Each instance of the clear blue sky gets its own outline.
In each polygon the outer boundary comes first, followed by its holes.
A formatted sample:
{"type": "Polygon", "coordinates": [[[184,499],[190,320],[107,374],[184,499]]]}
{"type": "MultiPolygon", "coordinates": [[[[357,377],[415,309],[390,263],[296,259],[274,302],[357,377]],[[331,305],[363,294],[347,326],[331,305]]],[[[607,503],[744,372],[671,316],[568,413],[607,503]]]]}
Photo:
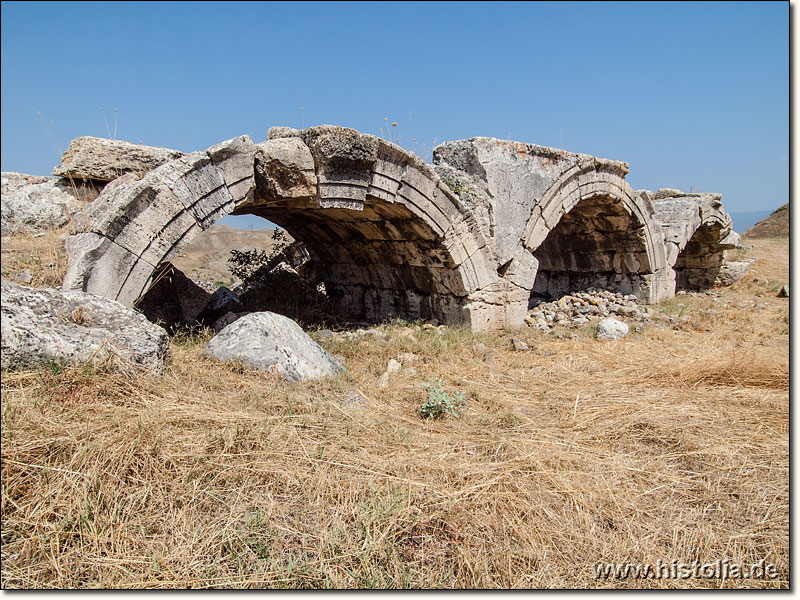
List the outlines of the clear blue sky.
{"type": "Polygon", "coordinates": [[[114,131],[114,108],[118,109],[117,138],[192,152],[244,133],[261,142],[269,126],[336,124],[379,135],[387,123],[396,122],[401,144],[428,159],[434,142],[480,136],[509,138],[622,160],[631,164],[628,180],[634,188],[672,187],[720,192],[729,211],[772,210],[789,199],[789,4],[785,2],[673,3],[189,3],[54,3],[2,2],[2,32],[2,170],[48,175],[71,139],[83,135],[108,137],[103,113],[114,131]]]}

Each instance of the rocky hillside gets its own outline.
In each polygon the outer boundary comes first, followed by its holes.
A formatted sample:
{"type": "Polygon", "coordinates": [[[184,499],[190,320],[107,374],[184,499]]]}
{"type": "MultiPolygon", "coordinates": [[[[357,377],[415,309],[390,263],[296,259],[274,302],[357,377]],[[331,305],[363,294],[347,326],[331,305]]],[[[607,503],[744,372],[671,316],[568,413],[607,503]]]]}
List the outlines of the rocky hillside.
{"type": "Polygon", "coordinates": [[[763,239],[764,238],[789,237],[789,227],[790,221],[789,202],[777,209],[770,215],[766,218],[760,221],[743,233],[742,237],[763,239]]]}

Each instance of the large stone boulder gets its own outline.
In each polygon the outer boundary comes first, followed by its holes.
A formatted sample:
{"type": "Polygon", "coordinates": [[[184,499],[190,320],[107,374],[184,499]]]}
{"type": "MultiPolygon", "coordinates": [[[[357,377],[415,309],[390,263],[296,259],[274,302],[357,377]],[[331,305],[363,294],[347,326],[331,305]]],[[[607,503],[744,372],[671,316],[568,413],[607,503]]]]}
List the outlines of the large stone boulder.
{"type": "Polygon", "coordinates": [[[0,234],[7,235],[27,231],[33,233],[41,232],[66,225],[72,217],[82,206],[68,191],[66,185],[57,178],[23,174],[14,172],[3,172],[1,176],[0,197],[0,234]]]}
{"type": "Polygon", "coordinates": [[[343,369],[334,358],[309,337],[295,322],[283,316],[269,312],[250,313],[238,319],[223,329],[205,346],[204,351],[207,355],[220,361],[239,360],[254,369],[263,370],[275,370],[287,380],[294,382],[318,379],[323,377],[340,373],[343,369]]]}
{"type": "Polygon", "coordinates": [[[133,173],[142,176],[147,172],[165,163],[182,156],[182,152],[165,148],[145,146],[119,140],[113,140],[84,136],[73,139],[62,157],[61,163],[52,170],[53,175],[81,180],[100,181],[111,181],[127,173],[133,173]]]}
{"type": "Polygon", "coordinates": [[[76,291],[62,291],[51,289],[34,289],[2,280],[1,286],[2,352],[2,369],[9,370],[47,365],[52,362],[67,364],[81,364],[85,363],[128,371],[142,370],[156,374],[161,372],[169,356],[169,341],[165,329],[151,323],[142,315],[112,300],[76,291]]]}

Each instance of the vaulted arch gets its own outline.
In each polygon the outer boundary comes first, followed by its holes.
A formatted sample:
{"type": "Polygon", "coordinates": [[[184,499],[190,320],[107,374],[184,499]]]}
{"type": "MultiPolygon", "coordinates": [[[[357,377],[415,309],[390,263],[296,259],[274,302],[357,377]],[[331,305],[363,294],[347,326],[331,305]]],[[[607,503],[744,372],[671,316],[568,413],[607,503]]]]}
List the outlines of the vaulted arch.
{"type": "Polygon", "coordinates": [[[674,290],[673,275],[667,264],[661,228],[653,221],[653,207],[647,195],[636,193],[623,179],[628,169],[624,163],[601,161],[586,157],[566,171],[551,185],[534,208],[523,237],[523,247],[532,252],[538,263],[535,281],[531,285],[532,295],[550,298],[589,287],[606,288],[637,296],[646,302],[657,302],[671,296],[674,290]]]}
{"type": "Polygon", "coordinates": [[[176,256],[193,237],[227,214],[253,214],[268,218],[305,243],[332,298],[346,315],[375,321],[389,317],[428,318],[480,327],[473,318],[468,295],[496,280],[486,243],[457,198],[418,157],[384,140],[344,128],[325,126],[300,131],[276,128],[265,143],[255,145],[245,136],[178,158],[147,173],[142,179],[121,178],[105,190],[90,209],[91,230],[69,239],[70,268],[63,287],[97,293],[131,306],[147,289],[158,266],[176,256]]]}

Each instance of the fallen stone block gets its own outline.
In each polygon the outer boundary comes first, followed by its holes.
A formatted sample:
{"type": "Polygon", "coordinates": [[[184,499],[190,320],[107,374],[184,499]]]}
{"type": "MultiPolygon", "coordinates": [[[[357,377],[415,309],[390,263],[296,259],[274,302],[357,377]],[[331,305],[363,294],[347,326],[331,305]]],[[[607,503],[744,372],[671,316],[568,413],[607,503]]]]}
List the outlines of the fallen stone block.
{"type": "Polygon", "coordinates": [[[293,382],[312,380],[341,373],[343,369],[334,358],[309,337],[295,322],[283,316],[268,312],[248,313],[220,331],[204,348],[204,353],[218,361],[239,360],[254,369],[261,370],[274,370],[287,380],[293,382]]]}
{"type": "Polygon", "coordinates": [[[213,323],[215,328],[217,323],[228,313],[235,313],[243,311],[243,304],[238,295],[225,286],[220,286],[210,297],[199,315],[197,319],[205,323],[213,323]]]}
{"type": "Polygon", "coordinates": [[[628,325],[622,322],[612,318],[608,318],[599,322],[597,327],[596,336],[597,339],[619,339],[628,335],[629,331],[628,325]]]}
{"type": "Polygon", "coordinates": [[[145,146],[125,141],[105,139],[88,136],[83,136],[73,140],[62,156],[61,163],[52,170],[53,175],[83,180],[104,181],[111,181],[127,173],[132,173],[141,175],[165,163],[182,156],[182,152],[165,148],[145,146]]]}
{"type": "Polygon", "coordinates": [[[214,322],[212,327],[216,333],[218,333],[223,330],[223,329],[243,316],[248,313],[241,313],[227,312],[216,320],[214,322]]]}
{"type": "Polygon", "coordinates": [[[718,285],[727,286],[731,285],[740,279],[748,269],[752,261],[751,259],[746,261],[735,261],[723,263],[716,277],[715,283],[718,285]]]}
{"type": "Polygon", "coordinates": [[[164,263],[154,277],[154,282],[136,306],[151,322],[161,324],[165,327],[172,328],[182,325],[191,326],[196,324],[199,317],[213,297],[170,263],[164,263]]]}
{"type": "Polygon", "coordinates": [[[157,374],[161,372],[169,357],[169,341],[165,329],[151,323],[142,315],[112,300],[78,291],[63,291],[51,289],[35,289],[2,280],[2,369],[15,370],[42,366],[53,363],[74,365],[85,364],[125,371],[142,370],[157,374]]]}
{"type": "Polygon", "coordinates": [[[3,172],[1,177],[0,196],[0,234],[7,235],[23,232],[37,233],[61,227],[67,224],[72,216],[80,210],[81,204],[71,196],[57,178],[29,175],[12,172],[3,172]]]}

